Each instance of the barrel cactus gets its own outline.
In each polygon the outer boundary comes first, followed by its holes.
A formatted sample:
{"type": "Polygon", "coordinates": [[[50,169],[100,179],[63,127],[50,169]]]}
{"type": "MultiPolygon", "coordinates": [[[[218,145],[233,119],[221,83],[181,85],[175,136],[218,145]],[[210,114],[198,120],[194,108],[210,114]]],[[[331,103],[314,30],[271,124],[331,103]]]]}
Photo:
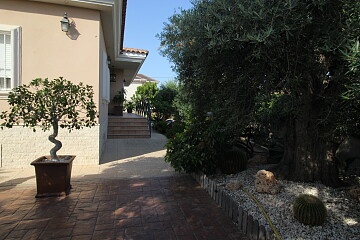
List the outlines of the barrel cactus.
{"type": "Polygon", "coordinates": [[[234,147],[225,152],[223,156],[223,158],[220,164],[221,171],[226,174],[232,174],[245,170],[247,167],[248,160],[248,156],[246,152],[240,148],[234,147]]]}
{"type": "Polygon", "coordinates": [[[326,208],[324,204],[319,198],[312,195],[307,194],[303,194],[296,197],[293,206],[294,217],[302,223],[306,225],[316,226],[321,225],[322,225],[325,220],[326,220],[327,212],[326,208]]]}

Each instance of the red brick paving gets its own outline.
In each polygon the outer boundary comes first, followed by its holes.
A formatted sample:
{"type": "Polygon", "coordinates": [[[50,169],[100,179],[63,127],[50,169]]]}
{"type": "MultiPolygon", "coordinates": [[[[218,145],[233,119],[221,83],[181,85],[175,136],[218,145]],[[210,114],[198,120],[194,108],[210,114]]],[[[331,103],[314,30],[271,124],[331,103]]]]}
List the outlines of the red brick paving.
{"type": "Polygon", "coordinates": [[[71,239],[78,240],[87,239],[160,240],[196,240],[247,239],[198,184],[190,176],[171,177],[144,179],[130,179],[100,180],[92,182],[72,181],[73,189],[67,197],[35,199],[35,185],[28,188],[12,186],[0,187],[0,239],[8,240],[13,239],[71,239]]]}

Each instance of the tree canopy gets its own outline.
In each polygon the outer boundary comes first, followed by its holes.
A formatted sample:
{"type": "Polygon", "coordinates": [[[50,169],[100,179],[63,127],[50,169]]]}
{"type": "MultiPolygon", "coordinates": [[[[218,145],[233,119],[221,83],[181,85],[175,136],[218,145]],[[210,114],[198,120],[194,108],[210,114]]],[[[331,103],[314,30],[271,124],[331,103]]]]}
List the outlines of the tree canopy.
{"type": "Polygon", "coordinates": [[[360,58],[359,47],[360,25],[360,2],[349,0],[312,0],[306,1],[288,0],[284,1],[266,0],[198,0],[193,2],[193,8],[173,15],[159,35],[163,52],[174,64],[182,91],[183,98],[190,107],[190,119],[194,122],[205,120],[207,112],[214,112],[213,124],[231,139],[239,138],[250,129],[252,134],[263,136],[274,133],[284,138],[285,150],[281,170],[284,176],[295,180],[310,181],[320,180],[329,185],[336,185],[337,180],[330,177],[337,174],[333,156],[337,146],[349,134],[360,134],[360,114],[359,103],[360,87],[359,76],[360,58]]]}

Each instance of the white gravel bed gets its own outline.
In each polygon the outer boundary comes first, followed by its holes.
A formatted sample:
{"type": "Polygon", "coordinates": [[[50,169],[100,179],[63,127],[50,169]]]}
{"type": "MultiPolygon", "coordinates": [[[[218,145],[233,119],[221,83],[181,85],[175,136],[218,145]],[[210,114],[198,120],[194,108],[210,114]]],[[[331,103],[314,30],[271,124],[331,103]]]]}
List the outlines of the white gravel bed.
{"type": "MultiPolygon", "coordinates": [[[[281,186],[281,192],[275,195],[259,193],[255,192],[255,175],[258,170],[267,169],[270,165],[260,165],[234,175],[229,175],[213,176],[217,184],[224,186],[229,182],[236,180],[240,182],[246,190],[247,190],[259,200],[283,239],[299,240],[302,239],[319,239],[324,240],[329,239],[360,240],[360,205],[356,199],[351,198],[345,190],[338,190],[325,186],[320,183],[307,183],[278,180],[281,186]],[[299,222],[293,217],[292,206],[295,197],[301,194],[311,194],[320,198],[325,204],[328,214],[326,221],[322,226],[310,227],[299,222]]],[[[238,202],[243,208],[263,225],[268,228],[270,228],[268,223],[258,207],[249,196],[241,190],[233,192],[228,191],[238,202]]]]}

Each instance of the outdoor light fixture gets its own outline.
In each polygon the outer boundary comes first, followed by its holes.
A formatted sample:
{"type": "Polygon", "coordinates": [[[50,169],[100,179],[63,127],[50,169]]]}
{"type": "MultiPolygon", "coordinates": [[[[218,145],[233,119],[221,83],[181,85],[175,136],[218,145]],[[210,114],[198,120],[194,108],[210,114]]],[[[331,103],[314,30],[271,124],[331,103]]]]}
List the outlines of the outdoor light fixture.
{"type": "Polygon", "coordinates": [[[64,17],[63,18],[60,22],[61,22],[61,29],[63,32],[67,32],[69,31],[70,23],[70,22],[67,16],[67,13],[64,13],[64,17]]]}
{"type": "Polygon", "coordinates": [[[111,59],[109,55],[107,58],[107,63],[110,68],[111,63],[111,59]]]}
{"type": "Polygon", "coordinates": [[[116,75],[114,66],[112,66],[112,68],[110,70],[110,82],[116,82],[116,75]]]}

